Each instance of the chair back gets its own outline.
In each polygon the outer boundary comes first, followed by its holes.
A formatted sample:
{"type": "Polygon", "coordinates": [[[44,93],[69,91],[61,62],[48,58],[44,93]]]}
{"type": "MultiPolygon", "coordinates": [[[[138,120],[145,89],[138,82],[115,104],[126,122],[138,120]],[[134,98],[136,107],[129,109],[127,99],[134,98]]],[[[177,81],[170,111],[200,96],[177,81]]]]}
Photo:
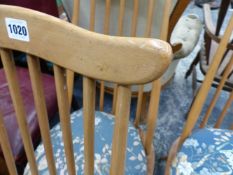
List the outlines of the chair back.
{"type": "MultiPolygon", "coordinates": [[[[46,106],[44,94],[42,86],[39,58],[53,63],[57,97],[59,110],[60,121],[64,145],[66,159],[69,174],[76,174],[73,147],[68,98],[66,78],[66,70],[68,70],[83,75],[83,102],[84,124],[84,160],[85,174],[90,175],[94,173],[94,158],[95,94],[96,89],[95,84],[96,79],[120,84],[117,90],[117,96],[113,142],[110,174],[123,174],[129,116],[131,95],[130,86],[133,84],[144,84],[159,79],[169,65],[171,56],[171,48],[166,42],[154,39],[118,37],[108,36],[88,31],[51,16],[42,13],[27,9],[13,6],[0,5],[0,54],[15,112],[26,154],[32,174],[38,174],[37,164],[35,160],[34,151],[27,124],[25,108],[20,90],[15,66],[12,57],[12,49],[27,53],[27,60],[37,115],[49,170],[50,175],[56,174],[55,162],[53,156],[53,152],[49,130],[48,116],[46,106]]],[[[17,174],[12,154],[3,121],[0,115],[0,141],[7,165],[11,174],[17,174]]]]}
{"type": "MultiPolygon", "coordinates": [[[[179,141],[179,145],[181,145],[185,139],[189,136],[195,125],[202,111],[203,107],[203,106],[206,102],[207,97],[209,93],[210,89],[218,70],[219,66],[221,63],[223,57],[227,50],[229,49],[228,44],[231,39],[231,37],[233,29],[233,16],[231,16],[226,29],[223,36],[220,41],[219,46],[218,46],[208,70],[204,80],[194,100],[188,115],[188,118],[186,123],[184,127],[184,129],[179,141]]],[[[218,87],[217,87],[205,114],[200,126],[202,129],[206,125],[216,103],[230,74],[231,74],[233,62],[233,52],[231,52],[230,57],[229,63],[227,64],[219,83],[218,87]]],[[[218,118],[214,126],[215,128],[219,128],[226,114],[228,109],[230,108],[233,98],[233,91],[231,90],[228,94],[228,98],[218,118]]],[[[233,129],[233,117],[231,116],[230,116],[232,120],[230,120],[230,128],[228,129],[233,129]]],[[[204,5],[204,9],[209,8],[208,5],[204,5]]]]}
{"type": "MultiPolygon", "coordinates": [[[[217,19],[217,23],[215,24],[212,19],[213,13],[217,13],[210,10],[210,7],[207,3],[204,7],[205,32],[204,37],[205,44],[204,49],[204,51],[201,56],[200,65],[201,70],[203,74],[206,74],[210,65],[213,60],[216,51],[219,46],[223,33],[224,32],[226,27],[224,24],[226,24],[229,19],[229,15],[226,14],[231,12],[227,10],[230,6],[231,0],[226,0],[221,2],[221,5],[218,13],[216,18],[217,19]]],[[[215,81],[213,84],[214,86],[218,86],[226,69],[228,64],[229,64],[233,50],[233,42],[232,37],[229,41],[227,48],[222,57],[221,62],[219,65],[218,70],[215,76],[215,81]]],[[[231,71],[224,86],[225,91],[226,90],[231,91],[233,87],[233,72],[231,71]]]]}

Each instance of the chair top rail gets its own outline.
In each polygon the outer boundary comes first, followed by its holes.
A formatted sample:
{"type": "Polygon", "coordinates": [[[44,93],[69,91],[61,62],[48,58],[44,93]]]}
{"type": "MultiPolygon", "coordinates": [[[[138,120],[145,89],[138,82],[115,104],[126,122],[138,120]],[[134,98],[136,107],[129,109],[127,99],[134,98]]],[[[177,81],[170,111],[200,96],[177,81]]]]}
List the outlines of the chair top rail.
{"type": "Polygon", "coordinates": [[[1,27],[0,36],[0,47],[18,50],[37,56],[41,58],[45,58],[49,61],[68,69],[91,78],[128,85],[133,84],[144,84],[160,77],[164,72],[170,63],[172,54],[170,46],[165,42],[160,40],[154,39],[139,38],[119,37],[108,36],[88,31],[51,16],[31,10],[19,7],[0,5],[0,23],[1,27]],[[22,41],[9,38],[7,31],[7,26],[6,21],[10,18],[21,20],[28,29],[27,36],[28,34],[29,41],[22,41]]]}

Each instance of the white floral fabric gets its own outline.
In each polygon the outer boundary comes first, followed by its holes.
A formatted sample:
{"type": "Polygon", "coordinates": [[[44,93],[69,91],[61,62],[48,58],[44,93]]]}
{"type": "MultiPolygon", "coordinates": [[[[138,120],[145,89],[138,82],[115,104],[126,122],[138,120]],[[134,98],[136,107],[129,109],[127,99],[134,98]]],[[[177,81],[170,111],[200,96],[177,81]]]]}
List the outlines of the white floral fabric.
{"type": "Polygon", "coordinates": [[[233,130],[213,129],[200,129],[196,131],[185,141],[177,155],[172,164],[171,171],[170,169],[172,175],[233,175],[233,130]]]}
{"type": "MultiPolygon", "coordinates": [[[[110,167],[111,157],[112,140],[114,124],[114,116],[103,112],[96,112],[95,115],[95,161],[94,166],[95,170],[95,174],[102,175],[108,175],[110,167]]],[[[146,161],[146,157],[145,152],[138,132],[130,122],[128,129],[128,139],[126,156],[125,165],[125,174],[133,175],[142,174],[146,174],[147,170],[146,161]]],[[[83,110],[75,111],[71,116],[71,125],[72,129],[73,139],[74,156],[77,175],[84,174],[84,149],[83,126],[83,110]]],[[[54,158],[56,163],[57,175],[63,175],[68,174],[62,138],[62,134],[60,124],[57,124],[50,132],[52,141],[54,154],[54,158]]],[[[35,152],[36,158],[37,163],[40,175],[47,175],[49,174],[45,152],[43,144],[40,144],[35,152]]],[[[27,165],[24,174],[26,175],[31,174],[29,169],[29,165],[27,165]]]]}

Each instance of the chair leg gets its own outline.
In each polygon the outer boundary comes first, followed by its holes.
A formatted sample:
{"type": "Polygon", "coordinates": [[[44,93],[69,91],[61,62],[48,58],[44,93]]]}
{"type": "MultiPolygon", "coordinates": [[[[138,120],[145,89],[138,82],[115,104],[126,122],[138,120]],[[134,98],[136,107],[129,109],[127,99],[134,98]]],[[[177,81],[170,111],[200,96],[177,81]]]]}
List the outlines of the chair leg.
{"type": "Polygon", "coordinates": [[[194,67],[194,69],[192,73],[192,84],[193,96],[196,96],[197,90],[197,74],[196,67],[194,67]]]}
{"type": "Polygon", "coordinates": [[[185,79],[186,79],[190,76],[193,71],[194,67],[197,67],[195,66],[199,63],[200,59],[200,51],[192,62],[190,66],[189,67],[189,68],[186,73],[185,75],[185,79]]]}

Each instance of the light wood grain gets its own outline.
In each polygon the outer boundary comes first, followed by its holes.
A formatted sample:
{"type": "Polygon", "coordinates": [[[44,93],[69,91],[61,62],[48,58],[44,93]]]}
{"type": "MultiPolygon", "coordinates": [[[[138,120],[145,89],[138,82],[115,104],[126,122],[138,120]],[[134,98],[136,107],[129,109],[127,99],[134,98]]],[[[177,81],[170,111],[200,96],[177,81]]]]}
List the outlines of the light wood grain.
{"type": "Polygon", "coordinates": [[[85,163],[84,167],[85,171],[85,175],[93,175],[94,173],[94,139],[95,131],[94,133],[95,125],[95,96],[96,94],[95,81],[89,78],[85,77],[83,77],[83,100],[84,128],[84,157],[85,163]]]}
{"type": "Polygon", "coordinates": [[[117,96],[118,86],[116,83],[114,86],[113,97],[112,110],[112,114],[114,115],[116,110],[117,96]]]}
{"type": "Polygon", "coordinates": [[[123,35],[123,27],[124,21],[125,7],[125,0],[120,0],[119,12],[118,23],[118,35],[121,36],[123,35]]]}
{"type": "Polygon", "coordinates": [[[78,25],[79,23],[80,8],[80,0],[73,0],[73,8],[72,21],[71,19],[72,24],[78,25]]]}
{"type": "Polygon", "coordinates": [[[148,7],[147,16],[147,21],[145,33],[145,35],[144,33],[145,37],[150,37],[153,23],[153,17],[155,4],[154,6],[155,2],[155,0],[148,0],[148,2],[147,9],[148,7]]]}
{"type": "Polygon", "coordinates": [[[90,0],[90,28],[89,26],[90,31],[95,31],[95,13],[96,9],[95,11],[96,8],[96,4],[95,0],[90,0]]]}
{"type": "Polygon", "coordinates": [[[169,22],[170,11],[171,11],[172,0],[165,0],[164,4],[165,4],[163,8],[163,18],[161,27],[160,32],[160,39],[164,40],[166,41],[168,36],[169,22]]]}
{"type": "MultiPolygon", "coordinates": [[[[18,174],[17,171],[15,164],[15,163],[12,151],[11,150],[10,144],[6,128],[5,127],[3,117],[1,111],[0,114],[0,145],[6,162],[8,170],[11,175],[16,175],[18,174]]],[[[2,163],[1,160],[0,162],[2,163]]]]}
{"type": "Polygon", "coordinates": [[[161,87],[160,80],[158,80],[153,82],[153,85],[151,94],[149,107],[147,121],[147,129],[145,141],[145,149],[147,154],[149,154],[151,151],[151,147],[155,130],[155,128],[157,120],[158,110],[159,106],[160,94],[161,87]]]}
{"type": "Polygon", "coordinates": [[[111,12],[110,14],[111,10],[111,0],[106,0],[105,10],[104,21],[104,34],[109,34],[110,19],[111,12]]]}
{"type": "Polygon", "coordinates": [[[135,127],[138,127],[140,123],[141,117],[143,99],[144,91],[144,86],[142,85],[140,86],[139,87],[139,88],[137,100],[136,115],[134,123],[135,127]]]}
{"type": "Polygon", "coordinates": [[[112,146],[112,156],[111,161],[110,174],[113,175],[124,174],[125,162],[126,147],[127,141],[128,126],[130,107],[131,95],[131,91],[130,87],[120,86],[118,88],[118,92],[116,109],[116,113],[114,130],[112,146]]]}
{"type": "Polygon", "coordinates": [[[73,145],[72,139],[72,135],[70,119],[69,107],[68,98],[67,88],[64,73],[65,75],[65,70],[60,67],[56,65],[54,65],[54,72],[56,88],[57,98],[59,110],[60,122],[62,133],[62,137],[64,145],[66,159],[68,171],[70,175],[74,175],[76,174],[74,158],[73,145]]]}
{"type": "Polygon", "coordinates": [[[104,110],[104,91],[105,93],[104,81],[101,81],[100,88],[100,103],[99,110],[102,111],[104,110]]]}
{"type": "Polygon", "coordinates": [[[133,14],[132,18],[131,31],[131,36],[134,37],[136,36],[138,22],[138,18],[139,8],[139,0],[134,0],[133,14]]]}
{"type": "Polygon", "coordinates": [[[7,48],[12,48],[22,51],[30,52],[34,55],[42,58],[46,58],[50,61],[58,65],[62,65],[64,68],[69,69],[75,72],[86,75],[91,78],[114,82],[120,84],[143,84],[161,76],[168,66],[171,56],[171,49],[169,45],[162,41],[154,39],[137,38],[117,37],[103,35],[90,32],[67,23],[56,18],[39,13],[17,7],[9,7],[2,5],[0,7],[0,19],[4,19],[5,14],[14,18],[27,20],[30,35],[33,36],[29,42],[23,42],[13,40],[9,40],[6,29],[4,20],[0,21],[3,30],[0,31],[1,40],[0,45],[7,48]],[[37,35],[40,33],[42,28],[46,31],[43,35],[37,35]],[[38,46],[47,45],[46,49],[38,46]],[[51,50],[49,54],[45,51],[51,50]],[[42,19],[38,23],[38,18],[42,19]],[[61,47],[64,49],[56,49],[61,47]],[[114,76],[117,72],[118,76],[114,76]],[[65,30],[70,31],[65,33],[65,30]]]}

